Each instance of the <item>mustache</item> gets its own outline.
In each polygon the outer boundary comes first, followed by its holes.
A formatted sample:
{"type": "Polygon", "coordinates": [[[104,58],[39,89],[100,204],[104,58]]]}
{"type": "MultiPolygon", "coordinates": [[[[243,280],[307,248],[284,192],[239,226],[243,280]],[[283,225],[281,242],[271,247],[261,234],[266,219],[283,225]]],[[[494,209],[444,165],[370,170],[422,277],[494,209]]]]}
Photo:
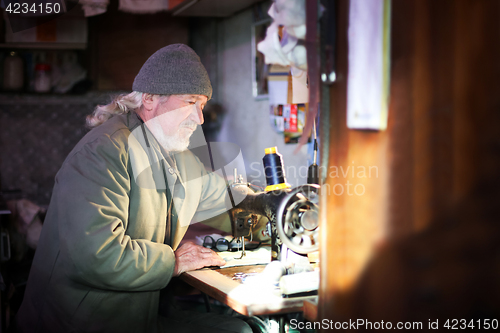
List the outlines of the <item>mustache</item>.
{"type": "Polygon", "coordinates": [[[198,125],[197,123],[189,119],[188,119],[183,122],[182,122],[180,127],[183,128],[188,128],[193,130],[194,131],[198,125]]]}

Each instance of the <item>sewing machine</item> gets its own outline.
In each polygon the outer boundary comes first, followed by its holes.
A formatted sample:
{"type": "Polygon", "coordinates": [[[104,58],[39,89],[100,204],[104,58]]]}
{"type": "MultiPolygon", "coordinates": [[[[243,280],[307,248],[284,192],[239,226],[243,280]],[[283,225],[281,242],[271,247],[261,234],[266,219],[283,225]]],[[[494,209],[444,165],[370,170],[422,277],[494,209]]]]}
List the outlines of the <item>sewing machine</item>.
{"type": "MultiPolygon", "coordinates": [[[[318,250],[318,212],[319,186],[314,184],[303,185],[292,189],[280,189],[271,191],[257,192],[252,188],[251,184],[243,183],[240,178],[235,177],[236,181],[228,188],[229,196],[233,209],[229,210],[233,237],[242,238],[250,235],[258,220],[258,215],[266,217],[269,221],[267,225],[267,232],[271,239],[271,248],[272,260],[286,260],[295,254],[302,256],[318,250]],[[288,250],[294,251],[291,254],[288,250]]],[[[243,246],[242,252],[243,257],[245,250],[243,246]]]]}
{"type": "Polygon", "coordinates": [[[260,221],[259,216],[267,218],[266,230],[271,239],[271,262],[264,267],[255,265],[227,268],[198,270],[184,273],[180,276],[184,281],[246,316],[263,316],[283,329],[286,315],[303,311],[307,299],[313,301],[319,286],[319,272],[310,265],[307,254],[318,250],[318,206],[320,185],[309,184],[290,189],[283,176],[281,184],[286,183],[286,188],[281,188],[263,191],[243,181],[234,169],[233,181],[227,188],[226,205],[230,218],[233,237],[239,238],[242,245],[241,260],[245,255],[245,237],[251,236],[260,221]],[[268,318],[272,315],[280,318],[268,318]]]}

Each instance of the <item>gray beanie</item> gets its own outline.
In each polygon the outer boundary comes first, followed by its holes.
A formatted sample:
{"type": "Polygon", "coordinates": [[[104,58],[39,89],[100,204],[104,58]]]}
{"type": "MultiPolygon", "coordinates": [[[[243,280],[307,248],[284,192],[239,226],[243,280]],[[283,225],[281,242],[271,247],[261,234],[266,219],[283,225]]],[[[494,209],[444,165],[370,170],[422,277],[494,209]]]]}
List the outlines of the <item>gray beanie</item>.
{"type": "Polygon", "coordinates": [[[162,48],[153,54],[144,64],[135,78],[132,87],[134,91],[146,93],[162,95],[181,94],[192,94],[205,95],[210,99],[212,95],[212,87],[206,70],[197,54],[189,46],[182,44],[173,44],[162,48]]]}

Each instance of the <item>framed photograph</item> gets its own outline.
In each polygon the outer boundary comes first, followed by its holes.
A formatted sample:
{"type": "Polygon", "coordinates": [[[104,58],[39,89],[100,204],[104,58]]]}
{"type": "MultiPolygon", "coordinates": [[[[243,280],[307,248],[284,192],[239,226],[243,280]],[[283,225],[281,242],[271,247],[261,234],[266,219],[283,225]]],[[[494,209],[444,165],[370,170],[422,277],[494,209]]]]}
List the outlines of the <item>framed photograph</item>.
{"type": "Polygon", "coordinates": [[[267,27],[271,24],[272,20],[270,19],[264,19],[253,24],[252,29],[252,85],[253,95],[255,99],[264,99],[268,98],[268,84],[267,80],[268,78],[269,66],[265,62],[264,55],[256,49],[259,42],[265,39],[267,27]]]}

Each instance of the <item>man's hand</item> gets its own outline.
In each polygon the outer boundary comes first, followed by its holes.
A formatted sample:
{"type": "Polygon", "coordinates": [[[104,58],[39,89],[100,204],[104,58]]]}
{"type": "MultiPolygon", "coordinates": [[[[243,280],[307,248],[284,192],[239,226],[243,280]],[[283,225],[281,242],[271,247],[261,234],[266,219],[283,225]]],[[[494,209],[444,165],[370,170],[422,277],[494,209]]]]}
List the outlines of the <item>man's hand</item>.
{"type": "Polygon", "coordinates": [[[176,260],[174,272],[174,276],[178,276],[184,272],[198,269],[203,267],[210,266],[221,266],[225,265],[225,261],[216,253],[212,250],[195,244],[191,242],[187,242],[182,245],[174,252],[175,254],[176,260]]]}

